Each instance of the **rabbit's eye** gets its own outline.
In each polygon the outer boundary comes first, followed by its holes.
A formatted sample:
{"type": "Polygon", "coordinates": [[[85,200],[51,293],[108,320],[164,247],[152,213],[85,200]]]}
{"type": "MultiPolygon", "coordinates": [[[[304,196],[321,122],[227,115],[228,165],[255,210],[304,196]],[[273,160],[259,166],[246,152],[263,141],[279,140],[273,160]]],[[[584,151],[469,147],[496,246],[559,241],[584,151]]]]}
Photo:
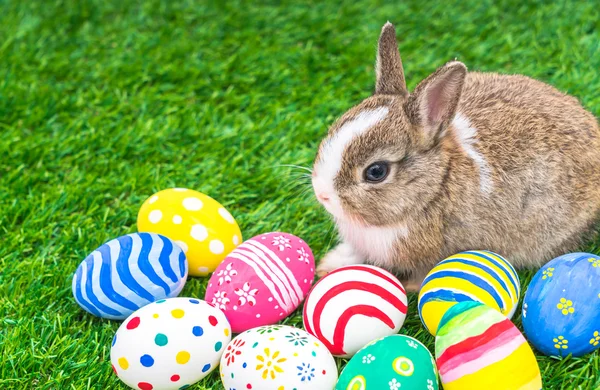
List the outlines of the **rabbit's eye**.
{"type": "Polygon", "coordinates": [[[388,176],[389,172],[389,164],[386,162],[375,162],[367,167],[364,173],[365,181],[373,183],[378,183],[384,180],[388,176]]]}

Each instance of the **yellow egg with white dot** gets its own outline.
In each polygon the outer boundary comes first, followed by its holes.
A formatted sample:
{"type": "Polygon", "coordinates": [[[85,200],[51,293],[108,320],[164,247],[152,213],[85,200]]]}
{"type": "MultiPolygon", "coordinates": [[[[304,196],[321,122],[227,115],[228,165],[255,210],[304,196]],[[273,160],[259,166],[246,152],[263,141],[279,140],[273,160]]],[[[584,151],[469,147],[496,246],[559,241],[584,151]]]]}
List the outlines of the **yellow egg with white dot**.
{"type": "Polygon", "coordinates": [[[149,232],[161,234],[169,238],[182,248],[186,255],[189,265],[189,274],[193,276],[205,276],[212,272],[221,263],[225,257],[243,241],[241,231],[234,217],[218,202],[209,196],[193,190],[182,188],[174,188],[161,191],[148,198],[143,204],[138,214],[137,222],[138,232],[149,232]]]}

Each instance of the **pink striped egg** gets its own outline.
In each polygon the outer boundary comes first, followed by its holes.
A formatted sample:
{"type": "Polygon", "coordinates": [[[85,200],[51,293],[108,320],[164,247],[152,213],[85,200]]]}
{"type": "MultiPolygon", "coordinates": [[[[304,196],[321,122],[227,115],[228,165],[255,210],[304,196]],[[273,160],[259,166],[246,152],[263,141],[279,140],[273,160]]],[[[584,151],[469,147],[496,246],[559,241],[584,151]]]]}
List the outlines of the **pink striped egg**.
{"type": "Polygon", "coordinates": [[[397,333],[403,325],[407,311],[407,298],[405,290],[399,280],[390,273],[378,267],[367,265],[354,265],[339,268],[318,281],[308,295],[305,302],[303,320],[305,329],[320,340],[330,351],[335,356],[349,358],[370,342],[380,338],[397,333]]]}
{"type": "Polygon", "coordinates": [[[246,241],[233,250],[217,268],[211,277],[206,291],[205,300],[223,311],[230,323],[233,332],[238,333],[257,327],[276,323],[291,314],[300,304],[311,287],[314,277],[314,257],[310,248],[303,240],[291,234],[276,232],[259,235],[246,241]]]}

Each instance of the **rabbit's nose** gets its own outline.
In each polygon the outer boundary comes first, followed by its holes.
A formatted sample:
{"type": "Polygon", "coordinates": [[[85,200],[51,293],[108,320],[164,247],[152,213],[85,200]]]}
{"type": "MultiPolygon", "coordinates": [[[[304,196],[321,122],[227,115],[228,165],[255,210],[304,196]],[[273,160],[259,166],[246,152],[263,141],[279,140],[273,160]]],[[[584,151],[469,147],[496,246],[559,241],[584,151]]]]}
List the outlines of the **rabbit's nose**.
{"type": "Polygon", "coordinates": [[[330,196],[328,194],[324,193],[319,193],[317,196],[320,201],[326,202],[330,200],[330,196]]]}

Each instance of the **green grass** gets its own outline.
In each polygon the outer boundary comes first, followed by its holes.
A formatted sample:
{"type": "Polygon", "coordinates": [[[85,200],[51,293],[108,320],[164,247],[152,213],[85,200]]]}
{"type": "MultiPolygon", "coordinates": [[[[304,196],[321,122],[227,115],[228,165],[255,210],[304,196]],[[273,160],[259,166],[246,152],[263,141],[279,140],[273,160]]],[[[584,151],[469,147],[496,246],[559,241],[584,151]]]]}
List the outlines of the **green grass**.
{"type": "MultiPolygon", "coordinates": [[[[319,258],[336,242],[328,217],[313,199],[297,190],[291,172],[277,164],[310,165],[318,144],[332,120],[373,91],[375,46],[381,25],[389,19],[396,24],[410,88],[448,59],[458,58],[473,70],[526,74],[550,83],[578,97],[596,115],[600,114],[600,12],[596,0],[573,2],[464,0],[452,2],[396,1],[387,5],[380,1],[357,0],[338,5],[301,1],[284,5],[231,1],[223,6],[212,2],[154,0],[40,1],[0,1],[0,389],[99,389],[123,387],[111,371],[109,360],[110,341],[119,324],[89,316],[73,301],[70,286],[72,272],[87,254],[107,240],[136,230],[136,212],[145,198],[157,190],[177,186],[194,188],[218,199],[236,216],[246,238],[266,231],[283,230],[305,238],[319,258]]],[[[600,389],[599,352],[581,358],[554,359],[538,356],[546,389],[600,389]]],[[[433,338],[422,329],[416,310],[416,297],[411,294],[408,318],[402,332],[414,336],[433,349],[433,338]]],[[[206,279],[195,278],[188,281],[182,295],[203,297],[206,279]]],[[[222,389],[216,372],[193,389],[222,389]]],[[[285,322],[300,326],[301,318],[298,312],[285,322]]],[[[582,249],[599,253],[599,240],[582,249]]],[[[523,273],[525,284],[533,273],[523,273]]]]}

